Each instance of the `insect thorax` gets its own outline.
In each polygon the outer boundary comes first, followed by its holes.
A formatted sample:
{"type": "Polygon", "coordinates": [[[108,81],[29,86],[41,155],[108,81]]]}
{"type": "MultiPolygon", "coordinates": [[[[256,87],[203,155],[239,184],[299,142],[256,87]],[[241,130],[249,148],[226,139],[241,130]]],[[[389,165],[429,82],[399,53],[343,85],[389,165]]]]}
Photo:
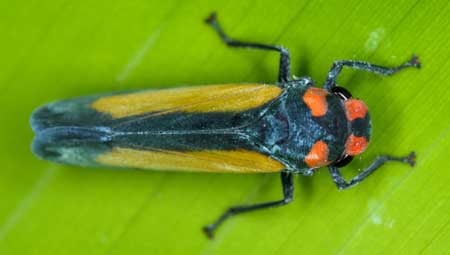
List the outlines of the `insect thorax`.
{"type": "Polygon", "coordinates": [[[312,169],[330,164],[341,156],[345,151],[345,144],[349,134],[350,128],[342,101],[334,95],[329,93],[324,90],[312,87],[311,84],[303,83],[299,85],[287,87],[284,92],[257,123],[253,124],[249,129],[269,153],[283,162],[286,166],[287,170],[307,175],[312,174],[312,169]],[[319,90],[320,93],[325,93],[323,96],[325,105],[325,109],[320,116],[314,113],[310,106],[305,101],[304,96],[311,88],[319,90]],[[318,151],[319,155],[311,155],[318,151]]]}

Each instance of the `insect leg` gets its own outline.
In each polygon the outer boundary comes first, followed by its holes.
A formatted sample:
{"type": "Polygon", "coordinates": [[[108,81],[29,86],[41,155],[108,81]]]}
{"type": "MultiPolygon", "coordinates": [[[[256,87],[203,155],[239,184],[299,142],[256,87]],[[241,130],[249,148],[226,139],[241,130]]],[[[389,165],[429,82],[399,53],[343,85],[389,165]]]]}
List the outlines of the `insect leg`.
{"type": "Polygon", "coordinates": [[[335,61],[332,66],[327,76],[324,86],[325,89],[329,90],[336,86],[336,81],[343,67],[346,66],[355,69],[362,70],[375,73],[381,75],[389,76],[403,69],[410,67],[420,68],[421,65],[419,61],[417,56],[414,55],[410,60],[398,66],[394,67],[385,67],[373,64],[367,62],[350,60],[343,60],[335,61]]]}
{"type": "Polygon", "coordinates": [[[251,48],[265,50],[276,51],[280,53],[280,60],[279,75],[278,80],[280,83],[289,81],[290,73],[290,55],[288,49],[281,46],[264,44],[260,43],[244,42],[232,39],[225,33],[217,21],[217,17],[216,13],[212,13],[205,21],[213,27],[213,28],[218,34],[224,43],[231,47],[238,47],[251,48]]]}
{"type": "Polygon", "coordinates": [[[275,201],[256,204],[250,205],[243,205],[235,206],[231,207],[222,214],[216,221],[211,224],[204,227],[203,230],[209,238],[213,238],[215,230],[228,218],[235,215],[260,209],[268,208],[287,204],[293,200],[293,174],[288,172],[281,172],[281,179],[283,190],[283,195],[284,195],[283,199],[275,201]]]}
{"type": "Polygon", "coordinates": [[[353,177],[350,181],[346,181],[341,174],[339,168],[334,166],[329,166],[329,171],[333,179],[339,190],[346,189],[356,185],[362,181],[380,167],[384,164],[389,161],[396,161],[409,164],[409,165],[414,166],[415,162],[415,158],[416,156],[414,152],[411,152],[408,156],[404,157],[397,157],[385,155],[378,156],[370,166],[363,170],[357,176],[353,177]]]}

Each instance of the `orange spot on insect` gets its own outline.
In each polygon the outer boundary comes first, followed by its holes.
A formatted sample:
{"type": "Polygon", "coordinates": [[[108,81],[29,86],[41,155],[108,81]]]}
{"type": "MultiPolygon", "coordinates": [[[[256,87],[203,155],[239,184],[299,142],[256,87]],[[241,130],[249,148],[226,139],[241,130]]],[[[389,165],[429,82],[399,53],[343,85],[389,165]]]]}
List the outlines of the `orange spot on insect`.
{"type": "Polygon", "coordinates": [[[312,114],[312,116],[316,117],[320,117],[325,115],[327,111],[328,105],[326,99],[327,94],[328,96],[328,92],[326,90],[314,87],[309,87],[303,96],[303,100],[310,110],[312,114]]]}
{"type": "Polygon", "coordinates": [[[349,99],[344,102],[346,111],[346,115],[348,120],[351,121],[358,118],[363,118],[367,115],[368,109],[366,105],[363,101],[355,99],[349,99]]]}
{"type": "Polygon", "coordinates": [[[328,156],[329,152],[328,145],[324,142],[320,140],[314,144],[309,152],[306,156],[304,160],[308,167],[315,168],[327,165],[329,164],[328,160],[328,156]]]}
{"type": "Polygon", "coordinates": [[[347,139],[345,147],[346,154],[353,156],[356,155],[360,154],[363,152],[364,152],[368,145],[368,142],[366,138],[364,137],[354,136],[352,133],[347,139]]]}

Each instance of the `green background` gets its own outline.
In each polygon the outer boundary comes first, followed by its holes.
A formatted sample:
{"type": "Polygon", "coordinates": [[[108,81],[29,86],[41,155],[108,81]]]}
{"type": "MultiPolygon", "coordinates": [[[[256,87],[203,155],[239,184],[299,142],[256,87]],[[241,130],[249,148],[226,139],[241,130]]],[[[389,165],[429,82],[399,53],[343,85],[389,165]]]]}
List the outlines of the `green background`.
{"type": "Polygon", "coordinates": [[[342,254],[450,254],[450,121],[449,1],[433,1],[358,1],[213,1],[198,0],[190,1],[30,1],[0,1],[0,145],[0,254],[342,254]],[[201,226],[210,222],[229,205],[280,198],[279,176],[275,175],[238,175],[105,170],[62,166],[39,160],[30,153],[30,145],[33,135],[27,121],[34,108],[48,101],[87,94],[127,89],[238,82],[273,82],[277,75],[278,56],[274,53],[228,49],[201,20],[215,9],[226,31],[235,37],[254,41],[281,44],[289,48],[292,54],[293,74],[312,76],[320,87],[334,59],[359,59],[392,66],[405,61],[415,52],[420,56],[423,66],[421,70],[408,70],[392,77],[381,77],[363,72],[345,70],[339,82],[368,104],[373,120],[373,136],[369,150],[343,171],[347,177],[354,175],[379,153],[406,154],[415,149],[418,155],[416,168],[396,163],[388,165],[357,187],[339,193],[324,168],[312,177],[295,178],[295,201],[288,206],[240,216],[228,221],[218,232],[215,241],[207,240],[200,231],[201,226]]]}

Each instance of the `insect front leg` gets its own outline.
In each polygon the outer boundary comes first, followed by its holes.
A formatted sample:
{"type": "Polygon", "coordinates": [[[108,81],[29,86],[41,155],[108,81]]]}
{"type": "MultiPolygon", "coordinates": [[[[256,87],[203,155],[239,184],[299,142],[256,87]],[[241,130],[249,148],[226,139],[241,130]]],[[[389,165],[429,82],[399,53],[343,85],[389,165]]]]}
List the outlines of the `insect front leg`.
{"type": "Polygon", "coordinates": [[[325,89],[329,90],[336,86],[336,81],[341,71],[344,66],[354,69],[362,70],[375,73],[381,75],[388,76],[393,74],[403,69],[410,67],[420,68],[421,66],[417,56],[414,55],[410,60],[398,66],[394,67],[386,67],[373,64],[367,62],[350,60],[343,60],[335,61],[332,66],[327,76],[324,86],[325,89]]]}
{"type": "Polygon", "coordinates": [[[278,81],[281,83],[289,81],[290,77],[290,55],[288,49],[281,46],[264,44],[260,43],[244,42],[232,39],[225,33],[217,21],[217,17],[216,13],[212,13],[205,21],[213,27],[213,28],[218,34],[224,43],[231,47],[240,47],[257,49],[273,51],[276,51],[280,53],[280,59],[279,74],[278,81]]]}
{"type": "Polygon", "coordinates": [[[283,199],[275,201],[256,204],[250,205],[243,205],[235,206],[231,207],[227,210],[213,223],[204,227],[203,230],[209,238],[214,238],[214,231],[228,218],[235,215],[243,213],[272,207],[279,206],[287,204],[293,200],[293,188],[294,190],[293,181],[293,174],[288,172],[281,172],[281,179],[283,190],[283,195],[284,195],[283,199]]]}
{"type": "Polygon", "coordinates": [[[379,169],[382,165],[389,161],[395,161],[410,164],[408,165],[414,166],[416,156],[414,152],[411,152],[408,156],[404,157],[397,157],[386,155],[382,155],[377,157],[370,166],[363,170],[357,176],[353,177],[350,181],[346,181],[341,174],[340,169],[335,166],[329,166],[328,168],[333,180],[337,186],[340,190],[349,188],[356,185],[372,174],[375,170],[379,169]]]}

